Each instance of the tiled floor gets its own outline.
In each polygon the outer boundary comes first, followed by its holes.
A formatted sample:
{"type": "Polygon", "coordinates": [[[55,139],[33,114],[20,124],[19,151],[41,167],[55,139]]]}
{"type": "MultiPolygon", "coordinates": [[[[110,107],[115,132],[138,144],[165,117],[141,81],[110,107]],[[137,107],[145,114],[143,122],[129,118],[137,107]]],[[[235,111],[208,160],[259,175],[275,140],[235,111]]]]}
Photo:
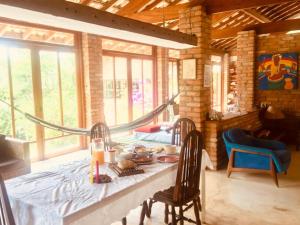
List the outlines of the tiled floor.
{"type": "MultiPolygon", "coordinates": [[[[226,176],[226,171],[207,171],[207,215],[206,224],[213,225],[300,225],[300,152],[293,151],[292,163],[287,175],[279,175],[279,188],[276,187],[271,177],[267,175],[250,174],[240,173],[232,173],[230,180],[226,176]]],[[[145,225],[163,225],[163,214],[164,206],[160,204],[155,204],[154,207],[151,220],[146,218],[145,225]]],[[[131,211],[128,217],[128,225],[135,225],[139,224],[139,218],[140,208],[131,211]]],[[[194,218],[193,210],[191,210],[186,213],[194,218]]],[[[119,221],[113,225],[120,225],[119,221]]]]}

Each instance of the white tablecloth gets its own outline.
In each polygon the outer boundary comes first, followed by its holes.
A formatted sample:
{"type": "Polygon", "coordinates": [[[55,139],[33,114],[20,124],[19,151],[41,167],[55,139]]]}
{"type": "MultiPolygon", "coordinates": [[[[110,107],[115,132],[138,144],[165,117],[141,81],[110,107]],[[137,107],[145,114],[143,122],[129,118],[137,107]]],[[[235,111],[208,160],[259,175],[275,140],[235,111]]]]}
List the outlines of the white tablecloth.
{"type": "MultiPolygon", "coordinates": [[[[155,164],[144,166],[145,173],[133,176],[124,177],[120,178],[105,165],[100,168],[100,173],[105,173],[112,177],[113,181],[108,184],[90,184],[88,175],[90,158],[88,150],[85,157],[79,160],[73,161],[43,172],[34,173],[10,180],[6,182],[8,193],[11,203],[15,219],[18,225],[63,225],[67,224],[78,225],[108,225],[119,220],[128,214],[130,210],[136,208],[145,200],[153,196],[155,192],[167,188],[175,183],[175,180],[177,168],[177,164],[155,164]]],[[[203,158],[203,168],[208,160],[206,151],[203,158]]],[[[205,198],[205,194],[201,197],[205,198]]]]}

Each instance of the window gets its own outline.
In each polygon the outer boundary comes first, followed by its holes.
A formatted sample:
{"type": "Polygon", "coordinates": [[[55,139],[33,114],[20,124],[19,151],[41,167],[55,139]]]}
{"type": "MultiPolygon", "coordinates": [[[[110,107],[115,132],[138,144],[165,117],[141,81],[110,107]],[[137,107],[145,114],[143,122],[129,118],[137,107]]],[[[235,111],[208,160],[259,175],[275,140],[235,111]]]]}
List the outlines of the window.
{"type": "Polygon", "coordinates": [[[179,80],[178,77],[179,64],[180,52],[179,50],[169,49],[168,52],[169,61],[168,64],[168,92],[169,98],[170,98],[177,94],[179,90],[178,81],[179,80]]]}
{"type": "Polygon", "coordinates": [[[219,56],[212,55],[211,59],[212,61],[212,106],[214,110],[221,112],[222,110],[223,97],[222,78],[222,58],[223,57],[219,56]]]}
{"type": "Polygon", "coordinates": [[[154,85],[153,56],[148,54],[152,54],[152,48],[151,46],[105,39],[104,40],[104,48],[110,51],[104,50],[103,63],[103,76],[104,98],[104,111],[106,123],[110,126],[127,123],[140,117],[153,109],[154,105],[154,85]]]}
{"type": "MultiPolygon", "coordinates": [[[[77,82],[76,59],[73,47],[66,45],[64,46],[48,45],[49,40],[54,41],[54,37],[48,38],[46,43],[41,43],[41,39],[37,45],[33,40],[27,41],[33,35],[27,34],[27,40],[24,40],[24,35],[20,36],[19,40],[7,40],[9,33],[13,39],[12,33],[17,31],[8,29],[1,34],[6,37],[0,40],[0,98],[21,110],[41,118],[52,123],[64,126],[75,127],[80,126],[78,116],[78,111],[79,107],[77,97],[77,82]]],[[[0,132],[10,136],[29,141],[31,158],[35,160],[41,159],[65,152],[68,148],[70,150],[79,149],[79,137],[41,127],[30,121],[17,111],[9,107],[3,103],[0,103],[0,132]]],[[[20,26],[25,34],[29,28],[20,26]]],[[[53,36],[56,31],[52,31],[53,36]]],[[[34,28],[30,28],[32,32],[34,28]]]]}
{"type": "Polygon", "coordinates": [[[178,85],[178,60],[169,60],[168,77],[168,88],[169,98],[170,98],[178,93],[179,90],[178,85]]]}

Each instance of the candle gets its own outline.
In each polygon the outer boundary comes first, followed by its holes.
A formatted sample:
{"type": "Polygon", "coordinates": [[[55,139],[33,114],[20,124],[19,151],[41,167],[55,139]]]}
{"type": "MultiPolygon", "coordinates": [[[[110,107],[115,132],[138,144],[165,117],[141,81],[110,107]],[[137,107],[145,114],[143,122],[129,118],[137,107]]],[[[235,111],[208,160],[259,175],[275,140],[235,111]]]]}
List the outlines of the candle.
{"type": "Polygon", "coordinates": [[[95,182],[98,183],[99,183],[99,163],[100,162],[96,161],[96,177],[95,182]]]}

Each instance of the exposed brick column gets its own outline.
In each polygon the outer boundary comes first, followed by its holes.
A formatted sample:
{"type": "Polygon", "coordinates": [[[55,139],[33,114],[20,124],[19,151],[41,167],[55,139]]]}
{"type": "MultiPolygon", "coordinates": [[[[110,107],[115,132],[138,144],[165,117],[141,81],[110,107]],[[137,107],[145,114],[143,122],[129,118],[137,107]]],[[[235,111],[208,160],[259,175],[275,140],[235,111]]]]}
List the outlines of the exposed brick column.
{"type": "Polygon", "coordinates": [[[204,131],[204,124],[206,117],[206,113],[209,112],[211,105],[210,90],[211,89],[203,86],[204,76],[204,65],[210,65],[211,63],[210,57],[211,53],[210,47],[211,35],[211,16],[207,15],[203,6],[197,6],[181,13],[179,19],[179,31],[186,33],[194,33],[198,38],[198,46],[190,49],[181,50],[181,59],[188,59],[195,58],[197,63],[196,74],[196,80],[184,80],[182,76],[182,63],[181,61],[179,76],[179,86],[181,95],[180,98],[180,103],[179,112],[181,117],[187,117],[191,119],[196,123],[197,129],[204,131]]]}
{"type": "Polygon", "coordinates": [[[102,42],[100,37],[92,34],[83,33],[82,36],[83,61],[84,78],[85,90],[85,100],[86,116],[86,120],[87,128],[98,122],[104,121],[103,96],[102,71],[102,42]]]}
{"type": "MultiPolygon", "coordinates": [[[[165,102],[168,97],[168,49],[160,47],[157,47],[157,75],[158,99],[158,105],[160,105],[164,102],[165,102]]],[[[159,121],[163,121],[166,120],[167,116],[166,110],[162,115],[163,116],[159,116],[159,121]]]]}
{"type": "Polygon", "coordinates": [[[237,82],[237,88],[239,99],[240,112],[249,112],[253,111],[254,107],[254,80],[255,74],[254,76],[255,60],[255,38],[256,34],[255,31],[243,31],[238,33],[237,42],[237,67],[236,69],[238,77],[237,82]]]}

